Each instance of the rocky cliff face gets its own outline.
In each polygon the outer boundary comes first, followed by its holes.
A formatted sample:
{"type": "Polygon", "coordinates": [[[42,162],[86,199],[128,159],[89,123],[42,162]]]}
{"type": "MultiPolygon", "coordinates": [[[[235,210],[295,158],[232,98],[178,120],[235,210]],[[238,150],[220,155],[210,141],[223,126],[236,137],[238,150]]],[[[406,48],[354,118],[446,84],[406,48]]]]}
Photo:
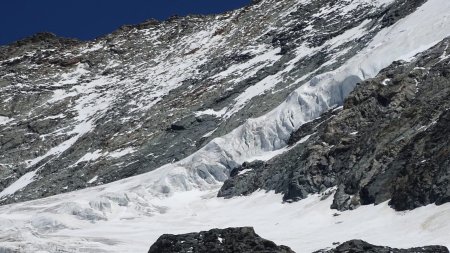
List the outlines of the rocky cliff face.
{"type": "Polygon", "coordinates": [[[343,210],[353,209],[361,205],[377,204],[390,200],[390,205],[397,210],[406,210],[433,203],[442,204],[450,201],[449,127],[450,107],[450,39],[446,39],[431,49],[418,55],[411,62],[396,62],[384,70],[375,78],[360,83],[346,100],[342,109],[338,108],[322,115],[319,119],[304,125],[291,136],[290,143],[293,149],[269,161],[246,164],[235,170],[219,192],[219,196],[228,197],[249,194],[259,189],[272,190],[283,193],[285,201],[294,201],[305,198],[312,193],[322,192],[332,187],[337,187],[332,208],[343,210]]]}
{"type": "MultiPolygon", "coordinates": [[[[125,26],[108,36],[89,42],[58,38],[51,34],[43,33],[0,48],[0,179],[1,204],[38,198],[106,183],[150,171],[163,165],[177,161],[195,152],[215,137],[228,133],[251,117],[256,117],[264,114],[282,102],[286,96],[315,75],[336,69],[366,46],[376,33],[412,12],[425,1],[409,1],[399,0],[391,2],[375,1],[273,1],[265,0],[241,9],[217,16],[201,16],[175,17],[164,22],[150,21],[134,26],[125,26]]],[[[202,172],[209,181],[224,181],[234,164],[226,164],[223,172],[202,172]]],[[[332,98],[331,104],[339,104],[359,78],[354,78],[332,98]]],[[[281,145],[274,143],[275,149],[281,145]]]]}

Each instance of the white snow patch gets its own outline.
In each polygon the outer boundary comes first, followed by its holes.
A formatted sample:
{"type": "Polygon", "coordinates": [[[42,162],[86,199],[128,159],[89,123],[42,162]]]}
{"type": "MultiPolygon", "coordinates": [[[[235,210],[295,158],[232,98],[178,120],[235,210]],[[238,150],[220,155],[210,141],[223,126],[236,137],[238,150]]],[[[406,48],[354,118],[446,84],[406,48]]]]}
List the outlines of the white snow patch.
{"type": "Polygon", "coordinates": [[[202,136],[204,138],[206,138],[212,135],[218,128],[215,128],[215,129],[209,132],[202,136]]]}
{"type": "Polygon", "coordinates": [[[272,64],[282,57],[276,54],[281,50],[278,48],[269,48],[264,45],[258,45],[258,47],[252,48],[242,53],[250,53],[255,56],[250,60],[240,64],[233,65],[224,71],[212,77],[216,79],[221,79],[229,77],[231,75],[239,76],[239,78],[234,80],[235,83],[245,79],[255,74],[259,70],[265,66],[272,64]]]}
{"type": "Polygon", "coordinates": [[[211,115],[217,117],[221,117],[226,113],[227,109],[228,108],[224,108],[219,111],[216,111],[212,109],[208,109],[203,111],[199,111],[195,112],[195,116],[198,117],[205,115],[211,115]]]}
{"type": "Polygon", "coordinates": [[[326,42],[326,44],[331,46],[331,49],[337,48],[339,46],[347,42],[360,38],[365,35],[367,32],[366,26],[372,21],[368,19],[362,22],[357,26],[353,28],[346,31],[342,34],[333,38],[326,42]]]}
{"type": "Polygon", "coordinates": [[[57,85],[75,84],[76,83],[79,81],[80,77],[90,72],[87,70],[88,66],[87,64],[77,64],[77,65],[73,72],[69,73],[63,73],[61,76],[61,80],[57,85]]]}
{"type": "Polygon", "coordinates": [[[52,104],[53,103],[58,102],[65,99],[69,97],[73,97],[79,94],[75,92],[68,92],[65,90],[59,89],[61,90],[55,90],[53,93],[52,97],[48,100],[47,101],[48,104],[52,104]]]}
{"type": "Polygon", "coordinates": [[[334,108],[333,111],[333,112],[342,110],[343,108],[343,106],[338,106],[334,108]]]}
{"type": "Polygon", "coordinates": [[[135,148],[131,147],[127,147],[129,148],[126,148],[118,150],[108,153],[108,156],[111,157],[115,158],[119,158],[132,153],[136,152],[135,148]]]}
{"type": "Polygon", "coordinates": [[[91,184],[95,182],[96,180],[97,182],[98,176],[97,175],[95,176],[87,182],[90,184],[91,184]]]}
{"type": "Polygon", "coordinates": [[[75,164],[78,164],[82,162],[94,161],[103,156],[101,150],[95,150],[97,151],[87,153],[76,162],[75,164]]]}
{"type": "Polygon", "coordinates": [[[309,135],[308,135],[302,138],[298,143],[301,144],[299,143],[304,143],[309,140],[309,138],[313,135],[315,134],[311,134],[309,135]]]}
{"type": "Polygon", "coordinates": [[[251,169],[245,169],[241,171],[237,174],[239,175],[243,175],[253,170],[251,169]]]}
{"type": "Polygon", "coordinates": [[[85,49],[80,52],[85,53],[97,51],[103,48],[104,47],[103,43],[96,43],[91,45],[85,49]]]}
{"type": "Polygon", "coordinates": [[[46,120],[57,119],[61,119],[66,117],[66,115],[62,114],[57,114],[59,115],[55,115],[46,117],[43,119],[41,120],[46,120]]]}
{"type": "Polygon", "coordinates": [[[5,125],[10,122],[14,120],[13,119],[8,117],[0,116],[0,125],[5,125]]]}
{"type": "Polygon", "coordinates": [[[0,198],[5,197],[3,196],[11,195],[24,188],[28,185],[34,181],[34,178],[37,172],[37,170],[35,170],[25,174],[13,183],[6,188],[1,192],[0,193],[0,198]]]}
{"type": "Polygon", "coordinates": [[[231,116],[243,108],[251,99],[255,97],[263,94],[272,89],[281,81],[279,73],[275,75],[270,75],[254,85],[249,87],[236,98],[234,104],[231,109],[226,112],[225,117],[229,117],[231,116]]]}

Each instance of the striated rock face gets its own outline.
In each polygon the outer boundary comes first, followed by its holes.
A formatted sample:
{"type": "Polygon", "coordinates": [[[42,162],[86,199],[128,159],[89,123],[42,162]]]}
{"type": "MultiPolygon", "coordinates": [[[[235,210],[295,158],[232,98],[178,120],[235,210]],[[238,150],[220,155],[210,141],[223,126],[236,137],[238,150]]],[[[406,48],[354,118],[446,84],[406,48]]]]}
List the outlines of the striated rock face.
{"type": "Polygon", "coordinates": [[[308,194],[322,192],[332,187],[336,187],[332,208],[343,210],[353,209],[361,205],[377,204],[390,200],[389,204],[397,210],[406,210],[433,203],[442,204],[450,201],[450,118],[450,39],[446,39],[431,49],[418,55],[409,62],[396,62],[382,71],[376,78],[365,81],[358,85],[345,101],[343,109],[338,108],[322,115],[322,117],[303,126],[291,136],[290,143],[292,147],[289,151],[267,162],[256,162],[238,167],[219,192],[221,197],[229,197],[249,194],[258,189],[273,190],[284,194],[284,201],[294,201],[305,198],[308,194]],[[246,173],[237,173],[245,169],[246,173]]]}
{"type": "Polygon", "coordinates": [[[353,240],[344,243],[334,249],[329,250],[325,250],[314,252],[317,253],[447,253],[450,251],[446,247],[440,246],[430,246],[414,248],[406,249],[398,249],[373,245],[361,240],[353,240]]]}
{"type": "MultiPolygon", "coordinates": [[[[300,1],[295,0],[263,0],[238,10],[215,16],[199,16],[175,17],[163,22],[151,20],[135,26],[124,26],[110,35],[88,42],[60,38],[48,33],[43,33],[0,48],[0,203],[4,204],[39,198],[114,181],[153,170],[163,165],[179,161],[200,149],[215,137],[224,135],[242,124],[248,119],[263,115],[281,103],[290,93],[316,75],[336,69],[363,49],[380,30],[390,26],[423,4],[423,0],[370,1],[362,0],[357,2],[328,0],[300,1]]],[[[223,152],[221,168],[206,168],[199,171],[201,179],[209,182],[223,182],[237,163],[229,161],[229,152],[223,152]]],[[[344,98],[360,78],[352,77],[323,104],[341,104],[344,98]]],[[[282,144],[261,140],[263,150],[279,148],[282,144]]],[[[289,135],[281,130],[276,135],[289,135]]],[[[318,110],[325,110],[321,104],[318,110]]]]}
{"type": "Polygon", "coordinates": [[[289,247],[283,246],[278,246],[271,241],[262,238],[256,234],[253,228],[249,227],[243,227],[241,228],[213,229],[208,231],[178,235],[163,235],[153,244],[148,252],[153,253],[220,253],[218,252],[227,253],[243,252],[254,253],[294,253],[289,247]]]}

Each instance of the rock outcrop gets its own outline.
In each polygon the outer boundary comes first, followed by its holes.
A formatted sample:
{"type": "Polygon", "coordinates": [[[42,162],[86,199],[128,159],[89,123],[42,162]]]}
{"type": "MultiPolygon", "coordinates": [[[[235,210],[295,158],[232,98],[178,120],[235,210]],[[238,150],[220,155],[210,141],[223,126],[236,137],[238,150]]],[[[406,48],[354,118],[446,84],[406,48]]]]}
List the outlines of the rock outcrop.
{"type": "Polygon", "coordinates": [[[258,189],[273,190],[284,194],[284,200],[289,202],[305,198],[308,194],[323,192],[332,187],[336,187],[332,207],[341,210],[354,209],[361,205],[377,204],[390,200],[390,205],[397,210],[406,210],[433,203],[442,204],[450,201],[450,119],[450,39],[446,39],[431,49],[418,55],[409,62],[396,62],[381,72],[376,78],[365,81],[358,85],[346,100],[343,109],[338,108],[322,115],[319,119],[304,125],[290,137],[291,150],[267,162],[257,162],[246,164],[235,170],[240,171],[246,169],[246,173],[236,173],[224,185],[219,193],[222,198],[249,194],[258,189]]]}
{"type": "MultiPolygon", "coordinates": [[[[166,234],[161,236],[151,247],[148,253],[234,253],[238,252],[255,253],[295,253],[288,246],[278,246],[272,242],[259,237],[251,227],[242,227],[240,228],[214,229],[197,233],[192,233],[177,235],[166,234]]],[[[352,240],[343,243],[333,249],[326,249],[313,252],[316,253],[449,253],[449,250],[443,246],[434,245],[404,249],[392,248],[384,246],[376,246],[361,240],[352,240]]]]}
{"type": "Polygon", "coordinates": [[[373,245],[361,240],[352,240],[344,243],[334,249],[329,250],[325,250],[314,252],[317,253],[447,253],[450,251],[446,247],[440,246],[431,246],[421,247],[406,249],[399,249],[373,245]]]}
{"type": "Polygon", "coordinates": [[[240,252],[257,253],[294,253],[289,247],[283,246],[278,246],[273,242],[262,238],[256,234],[253,228],[249,227],[242,227],[240,228],[214,229],[197,233],[193,233],[178,235],[163,235],[153,244],[148,252],[151,253],[232,253],[240,252]]]}

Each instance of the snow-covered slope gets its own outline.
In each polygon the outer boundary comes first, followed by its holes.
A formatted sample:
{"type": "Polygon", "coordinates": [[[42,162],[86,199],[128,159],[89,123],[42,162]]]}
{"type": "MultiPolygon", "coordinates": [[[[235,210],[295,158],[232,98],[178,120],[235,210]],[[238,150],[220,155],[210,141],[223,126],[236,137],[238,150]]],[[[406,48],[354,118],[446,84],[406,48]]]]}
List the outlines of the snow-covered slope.
{"type": "MultiPolygon", "coordinates": [[[[280,104],[290,92],[301,86],[315,75],[336,69],[368,44],[378,32],[417,7],[421,1],[406,4],[402,1],[347,1],[265,0],[235,11],[216,16],[193,16],[171,19],[164,22],[149,21],[135,26],[125,26],[114,33],[91,42],[81,42],[57,38],[48,34],[40,34],[0,49],[0,114],[2,118],[0,128],[0,177],[1,203],[9,203],[43,197],[106,183],[150,171],[163,165],[181,160],[203,147],[214,138],[231,132],[248,119],[264,115],[280,104]]],[[[271,137],[262,133],[260,143],[247,143],[251,147],[256,144],[265,150],[277,149],[283,146],[283,140],[300,122],[274,132],[271,137]]],[[[351,87],[347,87],[332,101],[325,102],[321,107],[339,103],[351,87]]],[[[324,109],[319,107],[313,113],[301,121],[316,116],[324,109]]],[[[217,173],[212,179],[223,182],[223,173],[217,173]]],[[[241,146],[239,152],[252,149],[241,146]]],[[[244,124],[258,126],[258,122],[244,124]]],[[[225,150],[234,150],[237,144],[225,150]]],[[[241,135],[248,135],[243,129],[241,135]]]]}
{"type": "Polygon", "coordinates": [[[335,242],[343,242],[357,237],[375,244],[404,248],[434,244],[450,247],[448,237],[450,226],[447,221],[450,214],[450,205],[422,207],[410,212],[396,212],[385,203],[375,206],[367,206],[351,211],[341,213],[330,209],[331,199],[321,200],[322,196],[315,195],[294,204],[281,204],[281,196],[272,193],[258,192],[251,196],[226,200],[216,198],[217,190],[207,191],[195,191],[177,193],[171,197],[161,199],[153,198],[143,206],[119,196],[105,198],[100,202],[87,202],[78,200],[72,195],[63,195],[58,200],[52,199],[51,204],[44,200],[38,202],[17,204],[8,210],[2,209],[1,222],[2,248],[20,249],[24,252],[78,252],[146,252],[159,236],[166,233],[175,234],[234,226],[254,226],[258,234],[277,243],[291,247],[295,252],[308,253],[331,246],[335,242]],[[74,202],[70,203],[64,201],[68,198],[73,198],[74,202]],[[91,206],[97,206],[93,211],[88,211],[91,206]]]}
{"type": "MultiPolygon", "coordinates": [[[[442,244],[450,247],[447,235],[450,231],[449,225],[446,221],[450,215],[450,205],[423,207],[410,212],[396,213],[385,205],[367,206],[335,217],[329,208],[331,200],[319,201],[320,197],[314,196],[295,204],[281,204],[281,196],[259,192],[249,197],[226,200],[215,198],[218,188],[227,177],[231,169],[246,161],[257,159],[268,159],[286,150],[286,143],[292,132],[306,122],[318,117],[322,112],[340,105],[357,82],[375,76],[380,70],[396,60],[407,59],[428,48],[450,35],[450,2],[446,0],[429,0],[411,14],[392,25],[383,27],[367,25],[375,21],[367,18],[358,25],[314,47],[298,46],[294,63],[307,59],[324,48],[328,50],[344,45],[348,42],[364,38],[368,40],[357,48],[352,57],[340,59],[338,55],[344,52],[342,46],[323,66],[342,61],[335,68],[299,75],[298,79],[285,81],[298,87],[278,106],[260,117],[247,120],[240,126],[226,134],[212,140],[191,155],[175,163],[170,163],[148,173],[96,187],[37,200],[0,207],[0,247],[28,252],[46,252],[83,250],[89,252],[144,252],[161,233],[192,232],[214,227],[241,226],[253,225],[263,237],[288,246],[299,252],[308,252],[329,246],[332,242],[358,238],[374,243],[398,247],[419,246],[423,244],[442,244]]],[[[87,120],[77,126],[69,139],[49,151],[51,155],[60,154],[90,130],[92,112],[97,113],[108,107],[99,107],[93,111],[87,104],[78,104],[78,117],[84,115],[87,120]]],[[[232,119],[230,112],[241,106],[240,102],[259,92],[272,90],[273,78],[291,71],[297,66],[288,64],[284,70],[248,88],[237,97],[234,104],[222,112],[218,109],[214,113],[227,119],[232,119]]],[[[16,185],[12,184],[1,193],[5,196],[26,185],[31,174],[25,174],[16,185]]],[[[368,2],[364,1],[342,1],[339,9],[350,10],[368,2]]],[[[103,156],[103,151],[93,152],[76,160],[81,162],[103,156]]],[[[90,90],[88,98],[97,101],[107,101],[109,96],[97,96],[90,90]]],[[[247,63],[237,72],[241,74],[257,67],[247,63]]],[[[337,9],[323,7],[320,16],[337,9]]],[[[269,50],[262,58],[277,59],[269,50]]],[[[120,149],[113,155],[126,154],[125,149],[120,149]]],[[[307,2],[297,1],[294,9],[307,2]]],[[[201,114],[209,114],[212,110],[203,110],[201,114]]],[[[374,4],[386,4],[391,2],[370,2],[374,4]]],[[[271,1],[262,1],[260,5],[267,4],[271,1]]],[[[88,180],[94,182],[97,177],[93,177],[88,180]]],[[[93,88],[90,82],[86,89],[93,88]]],[[[31,164],[40,162],[34,159],[31,164]]]]}
{"type": "Polygon", "coordinates": [[[148,174],[148,184],[152,192],[165,194],[175,191],[190,190],[196,188],[203,189],[220,182],[220,179],[225,179],[231,168],[256,158],[267,159],[279,152],[272,152],[284,148],[292,132],[302,124],[319,116],[322,112],[341,105],[346,95],[351,91],[358,81],[373,77],[383,68],[396,60],[405,60],[430,47],[450,35],[450,24],[447,20],[450,14],[442,10],[450,10],[450,3],[443,0],[437,0],[428,2],[414,13],[392,27],[382,30],[365,49],[337,70],[316,76],[295,91],[278,107],[264,116],[254,119],[250,119],[227,135],[214,139],[203,148],[192,155],[174,164],[168,164],[148,174]]]}

